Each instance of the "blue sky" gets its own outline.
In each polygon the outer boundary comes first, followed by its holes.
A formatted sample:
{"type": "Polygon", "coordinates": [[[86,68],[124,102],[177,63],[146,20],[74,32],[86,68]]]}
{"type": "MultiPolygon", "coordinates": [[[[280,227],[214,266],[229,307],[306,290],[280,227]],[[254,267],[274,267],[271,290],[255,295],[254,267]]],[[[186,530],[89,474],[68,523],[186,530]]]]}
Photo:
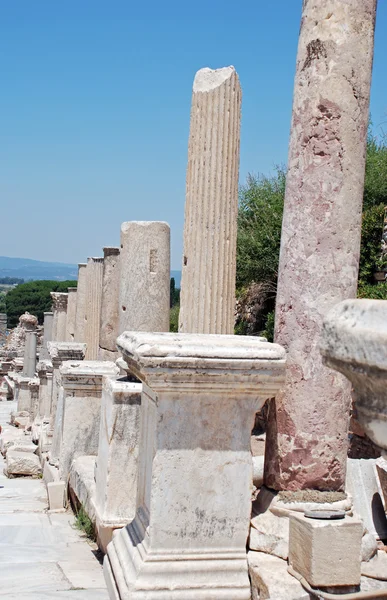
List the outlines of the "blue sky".
{"type": "MultiPolygon", "coordinates": [[[[186,164],[192,82],[196,71],[205,66],[216,68],[233,64],[239,73],[243,92],[240,183],[244,182],[248,171],[270,174],[276,164],[286,163],[296,53],[302,0],[243,1],[148,2],[81,0],[52,1],[48,0],[0,0],[0,115],[0,190],[1,204],[0,255],[66,262],[82,262],[89,256],[101,255],[103,245],[118,245],[120,222],[128,220],[166,220],[172,227],[172,269],[181,269],[186,164]]],[[[371,109],[374,126],[378,132],[387,120],[387,1],[379,0],[371,109]]]]}

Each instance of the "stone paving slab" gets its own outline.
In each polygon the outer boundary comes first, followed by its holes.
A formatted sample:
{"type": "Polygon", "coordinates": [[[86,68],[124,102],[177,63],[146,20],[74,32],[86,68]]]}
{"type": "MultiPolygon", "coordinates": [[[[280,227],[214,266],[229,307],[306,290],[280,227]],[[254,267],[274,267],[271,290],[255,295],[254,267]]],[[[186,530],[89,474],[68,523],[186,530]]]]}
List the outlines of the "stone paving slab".
{"type": "MultiPolygon", "coordinates": [[[[43,480],[20,477],[9,480],[3,473],[5,462],[0,456],[0,597],[9,600],[110,600],[104,582],[101,563],[97,560],[97,546],[87,540],[85,535],[74,527],[74,516],[71,512],[54,514],[47,513],[47,494],[43,480]]],[[[16,409],[16,402],[0,402],[0,424],[4,428],[10,419],[10,411],[16,409]]],[[[20,430],[20,435],[25,439],[24,433],[20,430]]]]}

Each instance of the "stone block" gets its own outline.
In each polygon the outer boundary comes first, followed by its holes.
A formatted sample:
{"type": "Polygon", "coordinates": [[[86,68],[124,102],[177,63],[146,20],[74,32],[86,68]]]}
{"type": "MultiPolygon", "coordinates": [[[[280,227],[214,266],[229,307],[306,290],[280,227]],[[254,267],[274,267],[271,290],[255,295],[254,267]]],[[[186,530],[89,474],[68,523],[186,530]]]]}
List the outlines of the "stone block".
{"type": "Polygon", "coordinates": [[[363,532],[363,525],[360,519],[348,517],[338,520],[327,520],[311,519],[301,515],[290,515],[289,544],[289,565],[298,573],[303,576],[310,585],[317,588],[326,587],[356,586],[360,585],[361,543],[363,532]]]}
{"type": "Polygon", "coordinates": [[[373,534],[376,539],[387,539],[387,521],[379,492],[375,470],[376,459],[348,459],[347,464],[347,470],[346,487],[353,499],[353,506],[355,511],[361,518],[369,533],[373,534]]]}
{"type": "Polygon", "coordinates": [[[379,550],[374,558],[368,562],[362,562],[361,567],[361,574],[364,576],[384,581],[387,581],[387,552],[379,550]]]}
{"type": "Polygon", "coordinates": [[[62,388],[61,387],[62,411],[58,412],[56,425],[54,433],[53,449],[55,449],[59,458],[59,467],[61,480],[67,481],[72,461],[79,456],[92,455],[97,456],[100,427],[102,388],[103,377],[113,378],[118,376],[119,370],[113,362],[89,361],[76,362],[70,361],[63,363],[60,369],[62,388]]]}
{"type": "Polygon", "coordinates": [[[368,562],[374,557],[377,552],[378,548],[377,542],[374,535],[366,532],[363,536],[361,546],[361,558],[363,562],[368,562]]]}
{"type": "Polygon", "coordinates": [[[281,516],[274,514],[269,510],[253,517],[251,521],[251,525],[249,543],[249,549],[272,554],[285,560],[288,558],[289,536],[289,521],[288,516],[281,516]]]}
{"type": "Polygon", "coordinates": [[[387,514],[387,459],[380,457],[382,458],[377,459],[375,463],[376,473],[376,479],[378,488],[382,501],[384,508],[384,510],[387,514]]]}
{"type": "Polygon", "coordinates": [[[42,470],[39,459],[35,454],[15,451],[11,449],[7,452],[6,463],[6,474],[9,476],[16,476],[20,475],[29,476],[37,476],[41,474],[42,470]]]}
{"type": "Polygon", "coordinates": [[[136,509],[137,484],[139,449],[139,431],[142,384],[130,382],[126,377],[118,380],[105,378],[103,384],[98,452],[95,475],[96,485],[95,507],[97,519],[97,528],[99,545],[104,551],[111,540],[113,529],[124,526],[134,518],[136,509]]]}
{"type": "Polygon", "coordinates": [[[49,508],[50,511],[56,511],[64,509],[65,491],[65,482],[60,481],[53,482],[47,483],[47,489],[49,508]]]}
{"type": "Polygon", "coordinates": [[[310,596],[303,588],[300,582],[288,573],[287,568],[287,562],[279,558],[260,552],[249,551],[248,556],[248,560],[249,572],[251,584],[252,600],[264,600],[268,599],[275,600],[309,600],[310,596]]]}

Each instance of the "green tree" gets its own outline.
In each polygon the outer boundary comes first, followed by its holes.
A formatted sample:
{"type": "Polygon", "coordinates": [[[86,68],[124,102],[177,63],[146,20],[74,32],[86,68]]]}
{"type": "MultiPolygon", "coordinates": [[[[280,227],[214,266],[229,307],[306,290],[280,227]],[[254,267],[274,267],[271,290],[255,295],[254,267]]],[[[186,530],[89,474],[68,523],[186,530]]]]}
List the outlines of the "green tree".
{"type": "MultiPolygon", "coordinates": [[[[239,300],[239,309],[236,326],[236,333],[257,333],[264,330],[268,337],[272,336],[274,321],[273,317],[278,269],[283,209],[285,192],[286,170],[278,167],[274,176],[270,177],[249,175],[245,185],[240,187],[238,221],[237,262],[237,296],[239,300]],[[261,297],[254,297],[253,290],[261,297]],[[256,328],[250,323],[255,320],[256,328]],[[249,324],[245,319],[249,315],[249,324]]],[[[382,297],[387,299],[387,286],[376,284],[373,275],[381,266],[381,241],[383,226],[384,209],[387,204],[387,139],[379,140],[370,133],[368,139],[365,178],[359,275],[359,297],[382,297]]]]}
{"type": "Polygon", "coordinates": [[[8,327],[11,328],[17,326],[20,315],[27,311],[37,316],[40,324],[43,323],[43,313],[51,309],[52,302],[50,294],[51,291],[66,292],[68,287],[76,287],[77,283],[75,280],[59,282],[46,280],[39,280],[25,283],[17,286],[8,292],[5,299],[8,319],[8,327]]]}
{"type": "Polygon", "coordinates": [[[6,306],[5,299],[6,295],[5,293],[0,291],[0,313],[5,313],[6,311],[6,306]]]}
{"type": "Polygon", "coordinates": [[[237,254],[237,286],[239,290],[253,281],[260,282],[275,282],[277,278],[282,220],[284,201],[286,174],[285,168],[277,167],[275,175],[271,177],[257,176],[249,174],[245,185],[240,188],[239,197],[237,254]]]}

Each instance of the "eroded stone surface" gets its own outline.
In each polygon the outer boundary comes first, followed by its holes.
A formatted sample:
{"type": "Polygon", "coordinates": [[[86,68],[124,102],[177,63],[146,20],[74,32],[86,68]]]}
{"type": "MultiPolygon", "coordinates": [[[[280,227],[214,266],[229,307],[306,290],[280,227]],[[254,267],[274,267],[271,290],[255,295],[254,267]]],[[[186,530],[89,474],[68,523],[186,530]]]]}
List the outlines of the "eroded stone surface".
{"type": "Polygon", "coordinates": [[[346,298],[356,296],[361,230],[361,223],[374,32],[376,0],[343,2],[339,0],[310,0],[304,2],[298,51],[280,257],[276,313],[275,340],[286,348],[288,360],[286,385],[270,408],[266,450],[265,482],[270,488],[290,490],[312,488],[323,490],[344,490],[350,396],[350,383],[339,374],[323,366],[318,345],[324,317],[335,304],[346,298]]]}
{"type": "Polygon", "coordinates": [[[310,596],[303,588],[301,584],[287,572],[287,562],[279,558],[260,552],[249,551],[248,554],[249,573],[251,582],[252,600],[265,600],[269,599],[276,600],[309,600],[310,596]]]}
{"type": "Polygon", "coordinates": [[[39,458],[33,453],[18,450],[10,449],[7,451],[6,462],[6,471],[8,476],[24,475],[27,476],[36,476],[41,474],[42,470],[39,458]]]}

